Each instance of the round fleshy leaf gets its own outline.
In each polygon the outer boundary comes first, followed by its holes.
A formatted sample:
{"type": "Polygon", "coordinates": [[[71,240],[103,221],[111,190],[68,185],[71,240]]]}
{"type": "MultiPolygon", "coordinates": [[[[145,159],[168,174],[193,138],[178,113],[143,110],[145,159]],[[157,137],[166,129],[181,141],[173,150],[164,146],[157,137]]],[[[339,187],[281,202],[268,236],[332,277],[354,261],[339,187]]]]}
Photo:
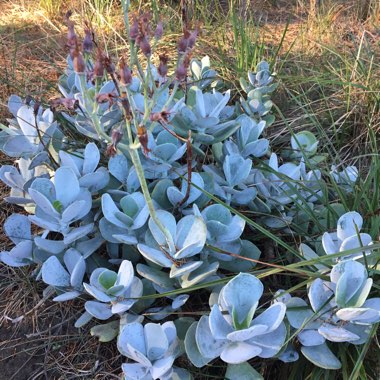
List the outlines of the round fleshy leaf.
{"type": "Polygon", "coordinates": [[[22,241],[27,240],[31,240],[31,224],[27,216],[19,214],[13,214],[7,218],[3,226],[5,232],[7,236],[11,239],[13,243],[17,244],[22,241]]]}
{"type": "Polygon", "coordinates": [[[153,362],[163,357],[168,349],[169,345],[168,340],[160,324],[148,323],[144,327],[144,333],[146,345],[146,351],[148,359],[153,362]]]}
{"type": "Polygon", "coordinates": [[[149,372],[149,367],[139,363],[123,363],[122,366],[121,366],[125,376],[125,378],[132,379],[145,379],[149,372]]]}
{"type": "Polygon", "coordinates": [[[84,153],[84,158],[83,167],[82,171],[83,175],[91,173],[93,173],[96,169],[100,159],[100,153],[95,143],[88,143],[86,146],[84,153]]]}
{"type": "Polygon", "coordinates": [[[324,323],[318,330],[319,333],[328,340],[334,342],[349,342],[354,341],[359,339],[359,336],[345,329],[345,328],[326,323],[324,323]]]}
{"type": "Polygon", "coordinates": [[[300,329],[301,327],[314,328],[318,328],[320,325],[320,323],[311,322],[309,321],[313,321],[314,313],[304,300],[300,298],[296,297],[292,297],[286,304],[287,308],[286,313],[287,318],[291,326],[296,329],[300,329]]]}
{"type": "Polygon", "coordinates": [[[377,322],[378,319],[380,319],[380,312],[377,310],[369,308],[344,308],[337,311],[336,316],[340,319],[346,321],[359,322],[365,322],[363,323],[370,321],[373,323],[377,322]]]}
{"type": "Polygon", "coordinates": [[[54,180],[57,200],[59,200],[63,206],[65,208],[75,200],[78,196],[80,192],[80,188],[78,180],[74,172],[70,168],[62,167],[55,172],[54,180]]]}
{"type": "Polygon", "coordinates": [[[103,214],[107,221],[118,227],[123,229],[127,229],[129,223],[127,223],[127,224],[120,220],[116,215],[121,212],[120,211],[113,200],[110,195],[106,193],[102,195],[102,210],[103,214]]]}
{"type": "Polygon", "coordinates": [[[185,341],[184,342],[185,346],[186,354],[188,358],[195,367],[200,368],[204,366],[210,362],[213,358],[205,358],[200,352],[197,345],[195,337],[197,326],[197,322],[194,322],[188,329],[186,333],[185,341]]]}
{"type": "Polygon", "coordinates": [[[119,332],[119,321],[113,321],[108,323],[104,324],[97,325],[91,328],[90,332],[92,336],[94,336],[98,337],[99,341],[102,342],[109,342],[113,340],[117,335],[119,332]]]}
{"type": "Polygon", "coordinates": [[[252,321],[252,325],[266,325],[267,329],[266,333],[276,330],[285,317],[286,308],[285,304],[280,302],[276,302],[276,303],[272,305],[252,321]]]}
{"type": "Polygon", "coordinates": [[[46,260],[42,266],[41,273],[42,271],[42,278],[45,283],[49,285],[60,287],[70,286],[70,275],[55,256],[51,256],[50,258],[46,260]]]}
{"type": "MultiPolygon", "coordinates": [[[[176,221],[174,216],[170,213],[159,209],[156,213],[158,218],[161,223],[167,230],[173,239],[176,235],[176,221]]],[[[149,228],[154,238],[158,244],[163,246],[167,245],[167,242],[165,236],[157,225],[151,217],[149,220],[149,228]]]]}
{"type": "Polygon", "coordinates": [[[256,325],[249,327],[249,328],[231,332],[227,335],[227,339],[231,341],[246,341],[254,337],[254,336],[264,334],[268,329],[269,328],[265,325],[261,325],[257,324],[256,325]]]}
{"type": "Polygon", "coordinates": [[[224,362],[231,364],[239,364],[247,361],[257,356],[261,353],[262,349],[260,347],[256,346],[243,342],[234,342],[228,344],[223,350],[220,357],[224,362]]]}
{"type": "Polygon", "coordinates": [[[18,109],[17,114],[17,121],[25,137],[27,137],[31,142],[38,135],[37,131],[36,122],[36,117],[34,113],[34,111],[32,107],[27,105],[23,105],[18,109]]]}
{"type": "Polygon", "coordinates": [[[246,363],[242,363],[240,364],[230,364],[227,366],[227,370],[225,375],[225,379],[230,380],[264,380],[264,379],[250,364],[246,363]]]}
{"type": "Polygon", "coordinates": [[[233,317],[235,325],[241,326],[240,328],[248,327],[250,325],[252,318],[264,289],[262,283],[255,276],[248,274],[241,273],[226,284],[222,290],[219,297],[219,302],[222,308],[228,310],[229,314],[233,317]]]}
{"type": "Polygon", "coordinates": [[[112,315],[111,309],[110,305],[95,301],[88,301],[85,303],[85,307],[86,311],[94,317],[101,320],[105,320],[109,319],[112,315]]]}
{"type": "Polygon", "coordinates": [[[318,279],[314,280],[311,285],[308,292],[308,296],[312,307],[314,311],[320,315],[331,310],[333,301],[334,299],[333,284],[322,280],[318,278],[318,279]]]}
{"type": "Polygon", "coordinates": [[[343,214],[338,220],[337,227],[337,234],[338,238],[342,241],[351,236],[356,235],[361,230],[363,223],[363,217],[357,212],[354,211],[343,214]]]}
{"type": "Polygon", "coordinates": [[[269,358],[274,356],[278,354],[282,348],[285,342],[287,335],[287,330],[284,323],[281,323],[276,329],[268,333],[255,336],[248,341],[249,343],[254,345],[260,347],[262,350],[258,356],[262,358],[269,358]]]}
{"type": "Polygon", "coordinates": [[[322,344],[325,343],[325,338],[320,334],[319,334],[317,330],[302,330],[297,336],[298,339],[303,346],[317,346],[322,344]]]}
{"type": "Polygon", "coordinates": [[[323,344],[318,346],[305,346],[301,347],[301,351],[306,358],[311,362],[317,366],[325,369],[329,369],[336,370],[341,368],[341,364],[337,357],[333,354],[326,344],[323,344]]]}
{"type": "Polygon", "coordinates": [[[215,339],[226,339],[228,334],[232,333],[234,331],[233,328],[227,321],[223,316],[218,306],[219,305],[214,304],[211,309],[210,315],[209,318],[209,324],[211,332],[215,339]]]}
{"type": "Polygon", "coordinates": [[[186,257],[192,256],[200,252],[203,248],[206,241],[207,234],[207,230],[206,225],[201,217],[197,217],[192,215],[189,215],[182,218],[178,223],[177,227],[176,246],[179,250],[175,255],[176,258],[179,259],[186,257]]]}
{"type": "Polygon", "coordinates": [[[219,340],[214,338],[210,329],[209,324],[209,317],[205,316],[202,316],[197,325],[195,336],[196,341],[198,348],[200,352],[204,357],[213,359],[219,356],[227,343],[227,341],[223,339],[219,340]]]}
{"type": "Polygon", "coordinates": [[[133,281],[134,277],[134,271],[133,266],[131,262],[127,260],[123,260],[119,268],[116,283],[115,281],[115,286],[121,285],[125,287],[126,288],[130,287],[133,281]]]}

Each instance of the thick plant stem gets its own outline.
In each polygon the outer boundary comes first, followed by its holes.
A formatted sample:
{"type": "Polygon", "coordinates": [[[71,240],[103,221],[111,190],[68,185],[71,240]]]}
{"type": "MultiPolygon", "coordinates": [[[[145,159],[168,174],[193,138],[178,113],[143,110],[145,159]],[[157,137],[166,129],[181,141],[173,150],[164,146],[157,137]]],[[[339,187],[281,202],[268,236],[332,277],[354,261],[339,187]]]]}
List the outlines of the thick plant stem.
{"type": "MultiPolygon", "coordinates": [[[[157,215],[146,181],[143,169],[137,149],[141,146],[139,143],[135,144],[131,141],[129,145],[119,143],[119,145],[123,150],[127,150],[130,154],[134,166],[136,170],[142,191],[149,210],[150,216],[164,235],[170,251],[174,253],[176,251],[173,238],[167,228],[162,224],[157,215]]],[[[86,106],[91,106],[91,112],[88,112],[99,138],[100,137],[109,143],[113,140],[102,130],[100,121],[97,115],[96,104],[88,96],[86,85],[85,74],[78,74],[80,78],[81,87],[83,99],[86,106]]],[[[129,132],[131,135],[130,125],[127,125],[127,130],[129,127],[129,132]]]]}
{"type": "Polygon", "coordinates": [[[168,245],[170,252],[176,252],[174,243],[173,238],[168,230],[161,222],[158,217],[155,209],[153,203],[145,178],[144,174],[139,155],[138,156],[137,145],[130,145],[130,149],[129,152],[131,156],[132,162],[136,170],[144,197],[146,201],[149,211],[151,217],[161,231],[164,235],[168,245]]]}

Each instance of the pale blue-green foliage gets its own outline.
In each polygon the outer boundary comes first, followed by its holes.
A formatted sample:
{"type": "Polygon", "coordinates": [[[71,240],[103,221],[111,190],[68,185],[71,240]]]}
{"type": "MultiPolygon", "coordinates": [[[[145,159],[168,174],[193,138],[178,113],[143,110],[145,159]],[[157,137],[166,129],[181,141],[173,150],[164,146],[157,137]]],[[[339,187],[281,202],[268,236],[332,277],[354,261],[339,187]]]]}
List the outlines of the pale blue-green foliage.
{"type": "MultiPolygon", "coordinates": [[[[200,147],[203,144],[211,145],[226,139],[234,133],[239,127],[237,120],[233,118],[234,108],[226,105],[231,97],[229,89],[224,95],[218,91],[208,92],[204,92],[199,88],[192,86],[189,91],[187,104],[182,104],[172,121],[175,131],[181,136],[185,138],[188,136],[188,132],[191,131],[195,149],[200,147]]],[[[200,149],[197,149],[198,154],[202,152],[200,149]]]]}
{"type": "MultiPolygon", "coordinates": [[[[287,319],[302,345],[302,352],[311,361],[326,368],[338,368],[338,360],[324,341],[365,343],[369,326],[378,320],[379,302],[376,298],[366,300],[371,284],[366,271],[359,269],[362,253],[346,257],[332,270],[330,282],[315,280],[308,291],[311,307],[302,299],[286,297],[266,308],[257,306],[264,289],[262,283],[253,275],[241,273],[222,288],[214,288],[210,298],[211,312],[196,321],[175,321],[182,329],[178,336],[173,322],[143,324],[143,312],[152,321],[161,320],[181,311],[191,294],[184,294],[182,290],[232,274],[252,270],[260,256],[260,250],[244,236],[245,221],[212,198],[216,197],[229,205],[254,211],[256,223],[294,235],[292,223],[315,227],[315,221],[298,211],[301,204],[319,212],[320,222],[328,230],[322,197],[323,176],[314,164],[319,140],[309,132],[299,132],[292,136],[290,143],[291,154],[273,153],[264,131],[273,121],[271,94],[278,86],[267,62],[260,62],[255,73],[248,73],[248,81],[242,80],[243,95],[238,103],[232,104],[230,90],[221,89],[216,72],[210,68],[209,58],[191,62],[191,88],[175,93],[168,84],[153,65],[133,76],[131,85],[123,87],[104,77],[92,82],[91,76],[74,73],[72,58],[58,84],[63,97],[77,106],[61,114],[65,120],[64,126],[53,120],[53,112],[13,95],[8,102],[12,117],[9,127],[0,124],[0,149],[9,156],[18,158],[15,166],[5,165],[0,168],[0,178],[11,190],[5,200],[23,207],[30,216],[14,214],[4,222],[4,231],[16,246],[0,253],[0,261],[15,268],[35,264],[34,276],[56,292],[55,301],[64,302],[80,296],[86,299],[85,310],[74,326],[81,327],[94,318],[109,321],[90,330],[100,341],[110,341],[117,336],[120,353],[134,361],[123,365],[125,379],[186,379],[191,377],[185,370],[173,366],[174,360],[185,351],[194,366],[201,367],[219,356],[227,365],[227,378],[261,378],[246,361],[254,357],[268,358],[276,356],[285,361],[296,361],[298,353],[290,345],[284,347],[288,337],[284,317],[287,304],[287,319]],[[333,317],[316,309],[325,301],[333,308],[333,317]],[[136,149],[147,188],[143,185],[132,149],[136,149]],[[127,116],[121,104],[120,88],[128,98],[127,116]],[[291,305],[306,308],[294,317],[291,305]],[[132,120],[130,134],[125,127],[126,116],[132,120]],[[342,320],[349,327],[329,326],[342,320]],[[87,139],[72,141],[79,133],[87,139]],[[148,204],[147,190],[153,200],[148,204]],[[157,305],[155,295],[162,298],[157,305]]],[[[359,214],[350,211],[339,219],[337,233],[326,232],[321,239],[325,253],[330,254],[371,244],[371,236],[360,232],[364,222],[359,214]]],[[[331,180],[347,192],[351,192],[359,174],[355,167],[332,167],[331,180]]],[[[309,246],[301,245],[301,251],[307,260],[319,256],[309,246]]],[[[91,73],[94,63],[88,57],[86,73],[91,73]]],[[[318,264],[312,268],[326,272],[328,267],[318,264]]]]}
{"type": "Polygon", "coordinates": [[[220,86],[221,84],[216,71],[211,68],[210,59],[207,55],[200,60],[192,59],[190,67],[192,76],[197,87],[203,89],[209,86],[213,88],[220,86]]]}
{"type": "MultiPolygon", "coordinates": [[[[344,260],[352,259],[364,261],[363,255],[365,256],[367,261],[371,259],[370,255],[373,251],[369,248],[373,243],[372,238],[369,234],[360,232],[363,225],[363,218],[357,211],[350,211],[340,216],[337,223],[337,232],[325,232],[322,236],[321,240],[323,249],[325,254],[331,255],[350,250],[357,249],[361,247],[368,247],[367,249],[360,252],[345,256],[340,259],[344,260]]],[[[318,254],[305,244],[302,244],[300,248],[301,252],[306,259],[310,260],[318,258],[318,254]]]]}
{"type": "Polygon", "coordinates": [[[101,199],[102,210],[104,217],[100,220],[99,225],[100,230],[104,238],[108,241],[113,243],[134,244],[138,244],[138,234],[140,233],[147,221],[149,216],[149,211],[142,193],[138,192],[135,192],[122,197],[119,202],[121,211],[108,193],[104,194],[101,199]]]}
{"type": "Polygon", "coordinates": [[[249,115],[255,118],[264,118],[269,125],[273,123],[274,119],[270,113],[273,103],[271,100],[270,95],[277,87],[278,83],[273,83],[274,77],[270,71],[269,63],[262,61],[257,65],[255,73],[251,72],[248,73],[248,83],[245,79],[241,78],[240,82],[243,90],[247,93],[247,99],[241,98],[241,104],[245,112],[249,115]]]}
{"type": "Polygon", "coordinates": [[[213,305],[209,316],[204,316],[187,331],[185,342],[186,351],[189,358],[195,366],[201,367],[217,357],[230,364],[241,364],[254,357],[269,358],[275,356],[280,350],[284,344],[287,334],[285,325],[283,321],[285,315],[286,307],[283,303],[277,302],[265,310],[260,310],[260,314],[254,318],[263,290],[263,285],[254,275],[241,273],[224,286],[220,291],[217,303],[213,305]]]}
{"type": "Polygon", "coordinates": [[[180,165],[177,161],[182,158],[186,151],[186,143],[181,142],[174,136],[164,129],[163,131],[159,132],[155,139],[152,134],[149,133],[149,143],[148,145],[149,151],[146,158],[143,162],[144,171],[146,178],[150,179],[167,178],[176,179],[179,175],[183,175],[187,170],[186,166],[180,165]]]}
{"type": "Polygon", "coordinates": [[[218,262],[209,263],[206,258],[198,258],[205,245],[207,234],[207,227],[197,207],[194,204],[193,213],[185,216],[177,223],[174,216],[169,212],[161,210],[157,212],[159,221],[166,227],[169,233],[170,238],[168,241],[152,218],[148,222],[149,228],[145,235],[145,242],[137,245],[139,252],[150,262],[165,268],[170,268],[169,278],[177,280],[182,287],[188,287],[206,279],[206,278],[215,273],[218,268],[218,262]]]}
{"type": "Polygon", "coordinates": [[[83,153],[83,157],[76,152],[71,154],[68,152],[61,150],[59,154],[61,165],[72,169],[79,181],[79,185],[84,188],[87,188],[91,193],[97,192],[107,186],[109,179],[109,174],[106,168],[103,167],[97,168],[100,160],[100,152],[95,143],[90,143],[86,145],[83,153]]]}
{"type": "Polygon", "coordinates": [[[109,318],[114,314],[121,314],[130,309],[137,300],[135,300],[143,294],[143,285],[140,279],[134,276],[134,269],[132,264],[129,260],[125,260],[120,264],[118,273],[105,268],[97,268],[91,273],[90,280],[90,284],[84,283],[83,285],[87,293],[96,299],[96,301],[86,301],[85,306],[86,312],[98,319],[105,320],[109,318]]]}
{"type": "Polygon", "coordinates": [[[62,233],[64,237],[64,243],[68,244],[87,235],[95,228],[93,223],[84,224],[77,227],[72,224],[82,219],[90,212],[92,205],[92,200],[90,192],[85,188],[81,188],[78,180],[74,172],[71,168],[62,166],[56,171],[54,177],[54,183],[48,179],[44,178],[39,178],[35,179],[28,190],[30,196],[36,205],[35,210],[35,214],[29,216],[29,220],[38,226],[46,230],[62,233]]]}
{"type": "Polygon", "coordinates": [[[9,251],[4,251],[0,252],[0,260],[6,264],[15,267],[20,267],[29,265],[34,262],[32,254],[33,250],[33,244],[31,232],[31,223],[27,216],[19,214],[12,214],[5,222],[3,226],[6,236],[16,245],[9,251]]]}
{"type": "Polygon", "coordinates": [[[175,378],[176,371],[178,378],[183,379],[191,378],[186,370],[173,368],[174,359],[181,354],[181,347],[177,334],[176,325],[172,322],[166,322],[162,324],[147,323],[144,327],[141,323],[136,322],[125,325],[120,332],[117,343],[120,353],[133,361],[122,365],[125,380],[141,380],[156,379],[167,380],[175,378]]]}
{"type": "MultiPolygon", "coordinates": [[[[14,157],[25,157],[23,158],[37,157],[38,153],[42,152],[45,148],[50,143],[57,128],[57,122],[54,122],[53,112],[49,109],[44,110],[40,106],[36,112],[34,109],[33,104],[29,105],[25,104],[18,96],[12,95],[9,100],[8,107],[14,118],[8,128],[2,127],[3,130],[0,135],[0,147],[3,152],[9,156],[14,157]]],[[[47,158],[46,151],[43,157],[47,158]]]]}
{"type": "MultiPolygon", "coordinates": [[[[302,345],[301,351],[308,360],[321,367],[328,369],[340,369],[341,363],[329,348],[326,342],[348,342],[354,344],[362,344],[367,341],[371,326],[380,321],[380,298],[367,298],[371,289],[372,283],[364,266],[358,262],[351,259],[342,261],[334,266],[330,274],[330,282],[317,279],[312,282],[308,291],[310,306],[302,299],[297,297],[286,297],[287,310],[286,315],[291,327],[296,330],[298,340],[302,345]]],[[[281,359],[286,361],[285,356],[281,359]]]]}
{"type": "Polygon", "coordinates": [[[8,203],[23,205],[28,210],[27,204],[33,203],[28,193],[28,190],[32,182],[38,177],[49,178],[47,167],[41,166],[30,169],[32,161],[33,160],[21,158],[18,161],[18,170],[15,166],[7,165],[3,165],[0,169],[0,178],[3,183],[11,188],[9,196],[4,198],[8,203]]]}

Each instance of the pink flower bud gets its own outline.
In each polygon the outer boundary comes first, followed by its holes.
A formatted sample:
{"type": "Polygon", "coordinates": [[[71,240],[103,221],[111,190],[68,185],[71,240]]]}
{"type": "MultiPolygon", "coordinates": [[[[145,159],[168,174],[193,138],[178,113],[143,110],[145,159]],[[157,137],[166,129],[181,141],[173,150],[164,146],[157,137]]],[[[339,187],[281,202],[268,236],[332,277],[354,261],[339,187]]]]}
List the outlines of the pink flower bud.
{"type": "Polygon", "coordinates": [[[120,81],[122,85],[127,86],[131,84],[132,82],[132,75],[131,71],[127,65],[126,64],[124,59],[122,58],[120,62],[120,81]]]}
{"type": "Polygon", "coordinates": [[[85,36],[83,42],[83,51],[87,53],[91,53],[93,49],[93,44],[92,35],[91,31],[87,28],[85,30],[85,36]]]}
{"type": "Polygon", "coordinates": [[[84,73],[85,71],[86,65],[83,56],[78,47],[77,45],[76,47],[72,53],[73,62],[74,70],[77,73],[84,73]]]}
{"type": "Polygon", "coordinates": [[[168,72],[167,61],[168,63],[168,56],[164,54],[159,56],[160,62],[159,66],[158,67],[158,72],[161,77],[165,78],[168,72]]]}
{"type": "Polygon", "coordinates": [[[134,17],[132,26],[130,28],[130,38],[133,42],[134,41],[137,39],[139,33],[138,22],[136,17],[134,17]]]}
{"type": "Polygon", "coordinates": [[[105,68],[104,67],[104,58],[103,54],[99,48],[97,51],[96,60],[94,66],[94,71],[93,69],[94,76],[99,78],[103,77],[105,68]]]}
{"type": "Polygon", "coordinates": [[[158,41],[163,35],[163,24],[161,20],[157,25],[156,30],[154,36],[158,41]]]}
{"type": "Polygon", "coordinates": [[[67,43],[67,45],[70,49],[74,49],[77,43],[77,36],[74,29],[74,24],[69,19],[68,24],[67,43]]]}
{"type": "Polygon", "coordinates": [[[185,80],[187,75],[187,69],[184,64],[180,64],[177,69],[176,72],[176,76],[177,80],[181,82],[185,80]]]}
{"type": "Polygon", "coordinates": [[[144,36],[140,39],[139,40],[139,46],[144,55],[148,57],[149,56],[151,55],[151,47],[149,42],[145,36],[144,36]]]}

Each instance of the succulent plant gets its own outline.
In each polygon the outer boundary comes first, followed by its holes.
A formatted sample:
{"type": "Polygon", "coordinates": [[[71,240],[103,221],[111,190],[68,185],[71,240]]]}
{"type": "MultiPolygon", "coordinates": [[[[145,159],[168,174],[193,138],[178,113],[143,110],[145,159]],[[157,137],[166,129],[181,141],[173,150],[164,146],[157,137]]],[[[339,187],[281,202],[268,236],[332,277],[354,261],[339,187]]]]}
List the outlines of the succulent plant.
{"type": "Polygon", "coordinates": [[[85,224],[78,227],[71,225],[81,220],[90,212],[92,205],[92,200],[90,192],[86,188],[81,188],[78,180],[72,169],[67,167],[61,167],[55,172],[54,183],[45,178],[38,178],[34,180],[28,190],[30,196],[36,205],[35,215],[29,215],[29,220],[40,227],[50,231],[62,233],[64,237],[64,243],[68,244],[87,235],[94,230],[94,223],[85,224]]]}
{"type": "Polygon", "coordinates": [[[215,181],[214,188],[214,193],[229,204],[247,205],[249,203],[256,197],[257,192],[255,188],[249,186],[250,184],[250,174],[252,166],[252,162],[249,158],[245,159],[238,153],[233,153],[231,154],[227,154],[224,158],[222,169],[214,165],[204,165],[203,170],[212,175],[215,181]]]}
{"type": "MultiPolygon", "coordinates": [[[[363,219],[359,213],[355,211],[347,212],[338,219],[337,227],[337,231],[333,233],[325,232],[322,237],[323,248],[327,254],[334,254],[348,250],[372,245],[372,239],[370,235],[366,233],[359,233],[363,225],[363,219]]],[[[365,251],[343,257],[343,259],[359,259],[363,257],[363,255],[369,255],[372,251],[369,249],[365,250],[365,251]]]]}
{"type": "MultiPolygon", "coordinates": [[[[206,223],[207,231],[207,237],[206,242],[211,245],[227,252],[230,252],[235,254],[239,254],[242,247],[242,244],[240,238],[243,232],[245,226],[245,222],[240,216],[232,216],[230,211],[222,205],[216,204],[206,207],[202,212],[202,217],[206,223]]],[[[223,261],[231,261],[235,258],[231,256],[210,251],[210,254],[223,261]]]]}
{"type": "Polygon", "coordinates": [[[38,166],[34,168],[30,169],[32,163],[31,159],[21,158],[17,160],[19,169],[18,171],[16,167],[9,165],[4,165],[0,167],[0,180],[5,184],[11,188],[10,192],[10,196],[4,198],[8,203],[12,203],[20,205],[25,205],[24,207],[28,209],[27,205],[33,202],[28,193],[29,188],[34,179],[39,177],[44,178],[50,178],[46,168],[42,166],[38,166]]]}
{"type": "Polygon", "coordinates": [[[65,151],[60,151],[59,155],[61,162],[61,167],[70,167],[78,179],[80,186],[86,188],[91,192],[97,192],[105,187],[109,181],[109,173],[103,166],[97,169],[100,159],[100,151],[94,143],[88,143],[84,149],[83,158],[79,156],[79,154],[75,152],[71,153],[71,154],[65,151]]]}
{"type": "MultiPolygon", "coordinates": [[[[223,95],[215,90],[211,93],[203,93],[202,90],[194,86],[190,89],[191,93],[189,104],[183,105],[174,117],[172,121],[176,133],[185,138],[189,137],[187,132],[191,131],[191,135],[194,142],[194,148],[198,148],[201,144],[205,144],[210,145],[225,140],[235,132],[239,126],[235,120],[229,120],[232,116],[234,111],[233,107],[227,106],[230,96],[230,90],[223,95]]],[[[198,149],[197,152],[202,154],[202,151],[198,149]]]]}
{"type": "Polygon", "coordinates": [[[104,268],[98,268],[93,271],[90,277],[90,284],[84,283],[83,286],[87,293],[94,297],[97,301],[87,301],[85,304],[86,311],[94,317],[103,320],[110,318],[114,314],[120,314],[130,309],[137,300],[135,300],[143,294],[143,285],[140,279],[134,276],[134,271],[132,263],[125,259],[120,265],[117,273],[111,270],[104,268]]]}
{"type": "Polygon", "coordinates": [[[218,87],[220,82],[217,78],[217,72],[211,68],[210,60],[209,56],[205,56],[200,60],[193,59],[191,62],[190,69],[192,74],[192,78],[198,88],[204,89],[209,86],[214,87],[218,87]]]}
{"type": "Polygon", "coordinates": [[[230,364],[236,364],[243,363],[256,356],[267,358],[275,356],[284,345],[287,333],[283,321],[286,309],[285,303],[277,302],[264,311],[255,318],[253,318],[263,291],[263,285],[255,276],[245,273],[241,273],[226,284],[219,293],[218,303],[213,305],[209,316],[202,316],[200,320],[192,325],[186,335],[185,344],[187,355],[195,366],[200,367],[217,357],[230,364]]]}
{"type": "MultiPolygon", "coordinates": [[[[11,123],[9,128],[2,127],[3,131],[0,137],[0,146],[2,151],[9,156],[14,157],[18,157],[29,158],[36,155],[47,147],[52,139],[58,125],[52,120],[54,119],[52,111],[49,109],[44,110],[38,104],[30,105],[25,104],[18,96],[12,95],[9,100],[9,109],[15,118],[11,123]]],[[[44,158],[48,157],[45,151],[44,158]]]]}
{"type": "Polygon", "coordinates": [[[178,278],[182,287],[186,287],[205,279],[216,271],[218,267],[218,263],[209,264],[195,257],[203,250],[206,239],[207,232],[206,225],[197,208],[194,204],[194,215],[188,215],[184,217],[177,223],[173,215],[166,211],[161,210],[157,211],[157,215],[160,221],[169,231],[170,240],[168,241],[151,217],[148,222],[149,228],[145,236],[145,243],[138,244],[137,247],[141,254],[149,261],[165,268],[171,268],[169,276],[172,278],[178,278]]]}
{"type": "Polygon", "coordinates": [[[363,344],[368,340],[369,326],[380,321],[380,298],[372,298],[367,300],[372,284],[372,279],[368,278],[367,271],[363,265],[353,260],[344,260],[333,267],[330,276],[330,282],[319,279],[314,280],[309,288],[308,295],[311,309],[302,298],[294,297],[286,300],[287,311],[286,315],[291,326],[298,331],[297,338],[302,345],[301,351],[308,360],[321,367],[328,369],[338,369],[342,366],[340,362],[329,348],[325,341],[336,342],[347,342],[355,344],[363,344]]]}
{"type": "Polygon", "coordinates": [[[247,100],[241,97],[240,101],[243,108],[247,115],[260,119],[264,119],[268,125],[273,124],[274,118],[270,113],[273,103],[270,98],[270,94],[276,89],[278,85],[277,83],[273,83],[274,77],[270,72],[270,68],[268,63],[262,60],[256,67],[256,73],[248,72],[248,77],[249,83],[245,80],[241,78],[240,83],[243,89],[247,94],[247,100]]]}
{"type": "Polygon", "coordinates": [[[0,260],[7,265],[14,267],[20,267],[30,265],[33,261],[33,243],[31,231],[31,223],[26,215],[14,214],[7,218],[3,226],[6,236],[16,245],[9,251],[4,251],[0,252],[0,260]]]}
{"type": "MultiPolygon", "coordinates": [[[[132,363],[126,363],[122,365],[125,380],[143,380],[154,379],[167,380],[172,379],[173,371],[173,364],[177,356],[181,353],[176,328],[173,322],[166,322],[162,324],[147,323],[144,326],[138,322],[125,325],[122,329],[118,337],[118,348],[121,354],[133,361],[132,363]]],[[[181,376],[186,375],[182,369],[181,376]]]]}
{"type": "Polygon", "coordinates": [[[102,209],[104,217],[100,221],[100,230],[104,238],[109,241],[114,243],[135,244],[138,242],[136,233],[145,225],[149,217],[149,211],[144,198],[143,194],[139,192],[134,192],[136,193],[128,194],[121,198],[119,203],[122,211],[117,206],[110,195],[106,193],[102,195],[102,209]]]}
{"type": "Polygon", "coordinates": [[[73,248],[69,248],[63,255],[63,266],[61,262],[55,255],[50,256],[43,264],[41,268],[41,274],[43,282],[48,285],[53,286],[60,294],[53,299],[58,302],[71,300],[79,296],[83,291],[83,285],[82,287],[83,280],[86,270],[86,264],[85,259],[81,253],[73,248]]]}
{"type": "Polygon", "coordinates": [[[150,179],[167,178],[173,179],[178,178],[178,175],[183,173],[187,169],[182,169],[182,166],[177,161],[182,158],[186,151],[186,143],[180,143],[178,139],[167,131],[165,130],[159,132],[155,140],[150,132],[148,135],[148,148],[149,150],[146,156],[148,160],[143,160],[143,164],[145,176],[150,179]]]}
{"type": "MultiPolygon", "coordinates": [[[[263,120],[257,123],[254,119],[251,118],[246,115],[240,115],[237,119],[240,125],[240,126],[236,133],[235,132],[236,143],[231,146],[228,146],[227,150],[230,154],[233,153],[240,153],[242,157],[246,158],[250,156],[257,157],[262,157],[268,151],[269,147],[269,141],[263,138],[259,138],[266,126],[266,122],[263,120]]],[[[226,141],[225,144],[232,145],[231,141],[226,141]]]]}

